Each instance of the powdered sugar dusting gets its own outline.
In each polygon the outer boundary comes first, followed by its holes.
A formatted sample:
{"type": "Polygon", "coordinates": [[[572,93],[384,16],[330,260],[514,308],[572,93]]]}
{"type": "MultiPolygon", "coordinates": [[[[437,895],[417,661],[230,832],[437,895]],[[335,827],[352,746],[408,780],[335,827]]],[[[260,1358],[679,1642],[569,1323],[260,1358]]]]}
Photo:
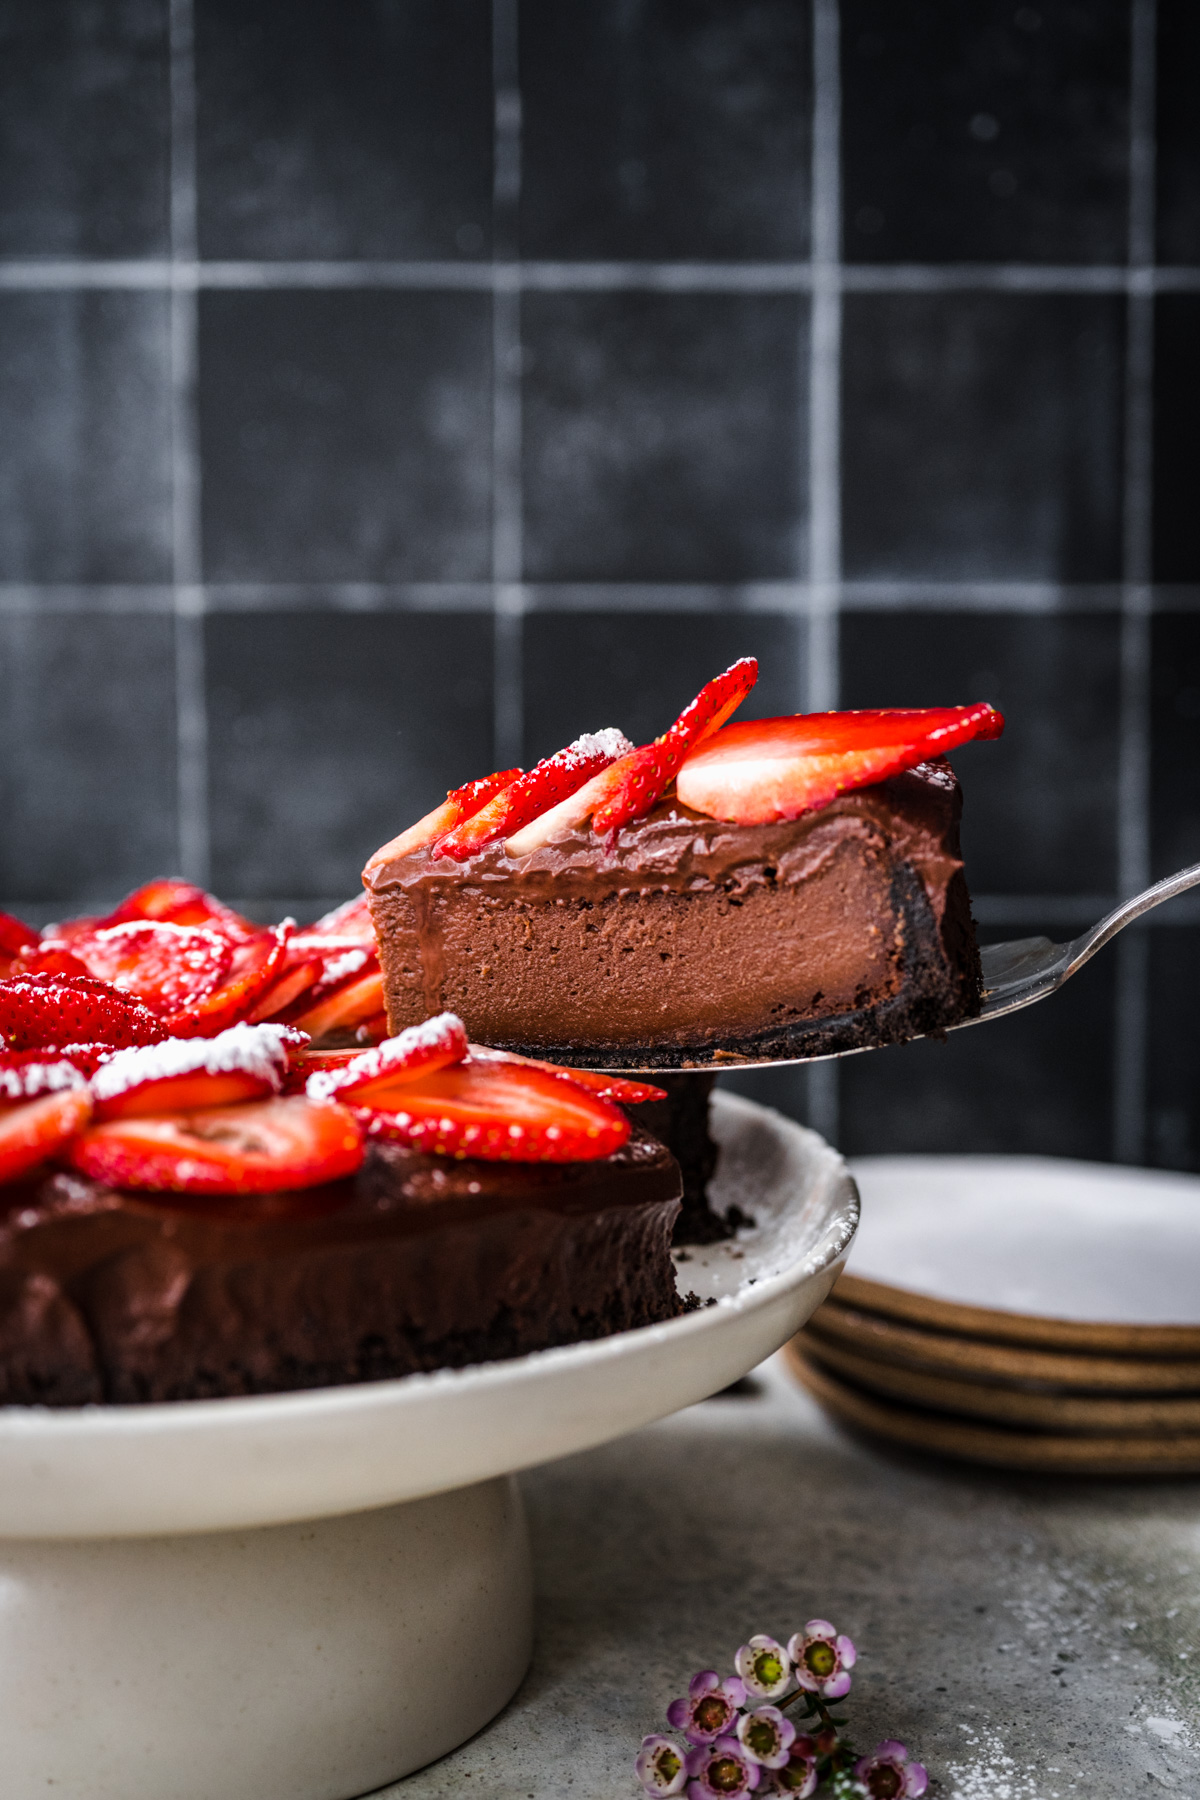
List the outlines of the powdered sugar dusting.
{"type": "Polygon", "coordinates": [[[586,764],[601,756],[615,760],[633,750],[634,746],[618,728],[607,727],[594,734],[583,734],[554,759],[564,766],[569,767],[586,764]]]}
{"type": "Polygon", "coordinates": [[[333,986],[362,969],[373,958],[374,952],[365,948],[360,947],[350,949],[326,962],[319,985],[321,990],[333,986]]]}
{"type": "Polygon", "coordinates": [[[0,1101],[18,1101],[57,1091],[86,1087],[85,1077],[68,1062],[55,1061],[44,1063],[32,1063],[16,1068],[0,1069],[0,1101]]]}
{"type": "Polygon", "coordinates": [[[264,1081],[278,1093],[287,1063],[288,1028],[270,1024],[250,1025],[240,1023],[211,1038],[169,1039],[149,1046],[118,1051],[91,1079],[96,1100],[109,1100],[148,1083],[198,1072],[216,1074],[242,1071],[264,1081]]]}

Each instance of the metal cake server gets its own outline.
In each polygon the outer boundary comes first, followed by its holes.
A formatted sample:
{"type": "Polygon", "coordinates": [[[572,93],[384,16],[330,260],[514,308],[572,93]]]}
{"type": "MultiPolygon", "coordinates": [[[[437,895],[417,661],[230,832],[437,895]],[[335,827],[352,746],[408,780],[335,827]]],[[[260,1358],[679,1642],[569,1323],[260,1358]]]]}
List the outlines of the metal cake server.
{"type": "MultiPolygon", "coordinates": [[[[1057,990],[1119,932],[1147,912],[1200,883],[1200,864],[1193,865],[1161,880],[1122,903],[1084,933],[1063,945],[1040,935],[981,947],[983,1001],[980,1013],[950,1028],[955,1030],[986,1023],[1042,1000],[1057,990]]],[[[603,1061],[592,1061],[589,1067],[644,1074],[653,1081],[655,1071],[734,1071],[831,1059],[829,1052],[814,1056],[747,1057],[718,1049],[680,1053],[677,1059],[656,1058],[654,1065],[621,1063],[617,1053],[603,1061]]],[[[835,1056],[859,1054],[879,1046],[868,1045],[831,1053],[835,1056]]]]}
{"type": "Polygon", "coordinates": [[[1056,991],[1119,932],[1142,915],[1200,883],[1200,863],[1172,874],[1127,900],[1078,937],[1061,946],[1040,935],[982,947],[983,1005],[979,1017],[962,1021],[959,1027],[979,1024],[1030,1005],[1056,991]]]}

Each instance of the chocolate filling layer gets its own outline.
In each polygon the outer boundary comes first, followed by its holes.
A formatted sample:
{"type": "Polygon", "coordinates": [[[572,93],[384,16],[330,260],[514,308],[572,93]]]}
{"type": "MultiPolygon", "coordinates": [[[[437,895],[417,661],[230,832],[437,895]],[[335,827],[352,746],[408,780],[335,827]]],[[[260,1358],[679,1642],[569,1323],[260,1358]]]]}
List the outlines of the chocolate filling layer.
{"type": "Polygon", "coordinates": [[[600,1051],[649,1066],[691,1051],[697,1062],[731,1056],[813,1055],[936,1032],[979,1009],[978,957],[959,851],[960,789],[947,764],[933,763],[856,792],[798,820],[750,827],[715,822],[670,800],[608,842],[585,827],[517,862],[497,842],[463,865],[431,856],[428,848],[373,866],[367,890],[380,947],[392,1031],[446,1008],[459,1014],[476,1041],[583,1063],[600,1051]]]}
{"type": "Polygon", "coordinates": [[[69,1173],[0,1189],[0,1403],[144,1402],[286,1390],[373,1379],[511,1356],[667,1319],[681,1311],[668,1247],[682,1192],[678,1165],[663,1146],[637,1128],[623,1150],[603,1161],[555,1165],[503,1164],[426,1156],[394,1146],[373,1146],[358,1178],[296,1193],[220,1200],[117,1192],[69,1173]]]}

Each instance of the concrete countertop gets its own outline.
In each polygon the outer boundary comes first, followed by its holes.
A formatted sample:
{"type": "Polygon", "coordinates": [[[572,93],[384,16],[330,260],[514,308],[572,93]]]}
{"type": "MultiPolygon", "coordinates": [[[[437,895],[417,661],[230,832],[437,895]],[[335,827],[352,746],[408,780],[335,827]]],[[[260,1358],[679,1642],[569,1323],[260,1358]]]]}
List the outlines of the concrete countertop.
{"type": "Polygon", "coordinates": [[[698,1668],[731,1672],[735,1648],[758,1629],[784,1638],[812,1615],[831,1618],[860,1648],[848,1715],[861,1748],[895,1735],[928,1765],[937,1800],[1118,1800],[1163,1790],[1200,1796],[1200,1482],[1106,1482],[1009,1476],[875,1450],[836,1429],[774,1363],[755,1373],[749,1394],[712,1400],[611,1445],[525,1476],[538,1588],[537,1646],[532,1670],[512,1704],[483,1734],[442,1761],[380,1792],[390,1800],[563,1800],[636,1800],[632,1760],[644,1732],[666,1729],[662,1711],[698,1668]]]}

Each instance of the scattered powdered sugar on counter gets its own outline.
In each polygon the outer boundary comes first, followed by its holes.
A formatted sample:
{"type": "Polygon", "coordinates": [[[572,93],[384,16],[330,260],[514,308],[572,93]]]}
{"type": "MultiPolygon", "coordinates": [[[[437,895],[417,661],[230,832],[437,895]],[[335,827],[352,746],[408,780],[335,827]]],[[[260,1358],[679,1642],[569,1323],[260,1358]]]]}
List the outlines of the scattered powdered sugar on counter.
{"type": "Polygon", "coordinates": [[[994,1727],[983,1727],[979,1730],[963,1725],[974,1755],[968,1763],[949,1763],[947,1772],[950,1800],[1053,1800],[1053,1795],[1068,1790],[1068,1782],[1050,1787],[1036,1779],[1033,1765],[1020,1766],[1005,1749],[1003,1735],[994,1727]]]}
{"type": "Polygon", "coordinates": [[[157,1044],[118,1051],[92,1078],[92,1089],[98,1100],[107,1100],[150,1082],[198,1072],[214,1074],[244,1072],[266,1081],[277,1091],[287,1064],[287,1044],[293,1037],[286,1027],[274,1024],[249,1025],[241,1022],[210,1039],[168,1039],[157,1044]]]}

